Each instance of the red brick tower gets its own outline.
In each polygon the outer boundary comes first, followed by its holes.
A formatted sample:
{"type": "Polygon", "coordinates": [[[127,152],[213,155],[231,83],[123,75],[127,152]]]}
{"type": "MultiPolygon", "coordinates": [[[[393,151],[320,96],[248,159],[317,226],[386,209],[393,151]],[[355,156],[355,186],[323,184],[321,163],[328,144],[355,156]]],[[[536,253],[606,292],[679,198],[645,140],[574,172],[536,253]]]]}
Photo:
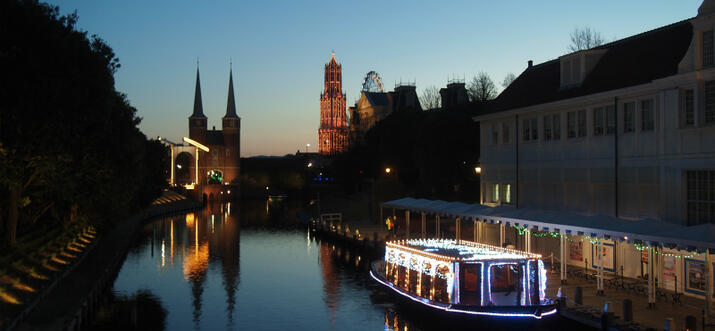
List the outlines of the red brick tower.
{"type": "Polygon", "coordinates": [[[337,63],[333,52],[329,63],[325,65],[325,86],[320,98],[321,104],[321,119],[319,131],[318,148],[319,153],[323,155],[332,155],[345,152],[348,146],[348,136],[349,130],[347,126],[346,113],[346,105],[345,94],[342,90],[342,78],[341,65],[337,63]]]}

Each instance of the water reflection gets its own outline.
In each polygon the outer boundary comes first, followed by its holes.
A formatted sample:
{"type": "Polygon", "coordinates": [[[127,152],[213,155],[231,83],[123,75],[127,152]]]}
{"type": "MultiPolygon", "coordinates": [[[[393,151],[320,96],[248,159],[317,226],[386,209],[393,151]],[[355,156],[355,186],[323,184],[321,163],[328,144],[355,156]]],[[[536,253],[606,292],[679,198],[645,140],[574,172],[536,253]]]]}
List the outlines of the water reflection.
{"type": "Polygon", "coordinates": [[[237,204],[216,204],[199,211],[161,219],[145,227],[139,241],[131,250],[115,282],[115,291],[128,296],[142,289],[148,289],[162,300],[167,310],[167,330],[215,329],[290,330],[339,330],[343,329],[378,330],[413,330],[438,329],[446,326],[441,320],[438,325],[418,313],[395,306],[395,298],[370,279],[367,271],[372,257],[358,250],[350,250],[335,243],[318,239],[294,220],[298,205],[289,203],[278,204],[256,201],[237,204]]]}

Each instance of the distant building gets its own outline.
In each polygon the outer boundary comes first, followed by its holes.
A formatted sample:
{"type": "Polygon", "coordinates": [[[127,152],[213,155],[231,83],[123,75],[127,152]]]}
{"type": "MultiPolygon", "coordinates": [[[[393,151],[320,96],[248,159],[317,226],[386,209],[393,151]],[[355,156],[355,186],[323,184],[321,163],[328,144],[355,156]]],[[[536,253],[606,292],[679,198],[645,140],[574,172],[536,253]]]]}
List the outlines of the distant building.
{"type": "Polygon", "coordinates": [[[494,100],[480,104],[475,120],[481,123],[481,202],[487,205],[511,205],[522,208],[608,215],[623,219],[640,219],[649,218],[690,225],[715,222],[715,152],[715,53],[713,37],[715,6],[712,1],[705,0],[696,17],[593,48],[564,55],[557,59],[536,65],[529,64],[525,71],[494,100]]]}
{"type": "Polygon", "coordinates": [[[342,70],[341,65],[336,62],[335,57],[333,52],[329,63],[325,65],[325,69],[324,90],[320,97],[321,112],[320,115],[320,126],[318,134],[318,150],[321,155],[335,155],[347,151],[348,145],[348,130],[346,114],[346,105],[345,94],[342,90],[342,70]]]}
{"type": "MultiPolygon", "coordinates": [[[[189,138],[209,148],[209,153],[199,151],[198,164],[198,179],[194,181],[209,198],[214,197],[218,199],[220,195],[230,191],[230,187],[239,185],[240,175],[240,129],[241,119],[237,116],[232,77],[232,71],[229,75],[228,98],[226,112],[222,120],[222,129],[216,131],[215,127],[211,130],[207,130],[207,118],[203,112],[199,72],[197,67],[194,107],[192,114],[189,118],[189,138]]],[[[195,173],[195,159],[190,164],[190,174],[195,173]]]]}
{"type": "Polygon", "coordinates": [[[362,142],[368,130],[376,124],[394,112],[402,112],[421,111],[422,109],[416,93],[416,89],[414,85],[399,85],[391,92],[374,92],[363,88],[360,98],[353,106],[349,108],[350,120],[350,142],[354,145],[362,142]]]}
{"type": "Polygon", "coordinates": [[[441,88],[439,92],[441,99],[441,109],[452,109],[461,106],[465,105],[469,103],[469,99],[465,84],[463,81],[452,81],[448,83],[446,88],[441,88]]]}

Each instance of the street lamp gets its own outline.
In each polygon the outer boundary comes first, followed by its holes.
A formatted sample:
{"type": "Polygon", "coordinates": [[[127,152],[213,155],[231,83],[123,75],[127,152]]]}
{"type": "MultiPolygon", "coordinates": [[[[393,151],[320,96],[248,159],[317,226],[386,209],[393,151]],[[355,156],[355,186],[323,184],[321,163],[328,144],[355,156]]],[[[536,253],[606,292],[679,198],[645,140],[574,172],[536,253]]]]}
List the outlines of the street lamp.
{"type": "Polygon", "coordinates": [[[476,174],[481,174],[482,169],[480,168],[482,167],[478,166],[474,168],[476,174]]]}
{"type": "Polygon", "coordinates": [[[386,174],[390,174],[391,170],[388,166],[387,168],[386,166],[385,171],[386,174]]]}
{"type": "Polygon", "coordinates": [[[308,144],[310,143],[306,144],[306,153],[310,152],[309,151],[310,144],[308,144]]]}

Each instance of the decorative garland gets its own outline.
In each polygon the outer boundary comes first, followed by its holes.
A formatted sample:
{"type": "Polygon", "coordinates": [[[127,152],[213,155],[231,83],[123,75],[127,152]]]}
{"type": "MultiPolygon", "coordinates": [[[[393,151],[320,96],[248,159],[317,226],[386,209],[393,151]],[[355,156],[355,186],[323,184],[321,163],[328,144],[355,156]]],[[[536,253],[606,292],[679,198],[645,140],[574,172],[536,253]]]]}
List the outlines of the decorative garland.
{"type": "MultiPolygon", "coordinates": [[[[562,233],[554,232],[536,232],[530,231],[531,235],[538,238],[545,237],[549,236],[553,238],[563,237],[571,242],[582,242],[584,238],[588,240],[593,245],[598,244],[598,239],[594,239],[588,235],[583,236],[578,239],[572,239],[567,235],[562,233]]],[[[661,252],[657,250],[653,251],[656,255],[660,255],[670,257],[674,257],[691,258],[695,257],[700,256],[705,253],[699,253],[695,252],[688,254],[678,254],[661,252]]],[[[517,231],[518,235],[522,236],[525,235],[528,229],[526,227],[517,225],[512,225],[517,231]]],[[[634,243],[636,249],[641,252],[649,246],[645,245],[634,243]]]]}

